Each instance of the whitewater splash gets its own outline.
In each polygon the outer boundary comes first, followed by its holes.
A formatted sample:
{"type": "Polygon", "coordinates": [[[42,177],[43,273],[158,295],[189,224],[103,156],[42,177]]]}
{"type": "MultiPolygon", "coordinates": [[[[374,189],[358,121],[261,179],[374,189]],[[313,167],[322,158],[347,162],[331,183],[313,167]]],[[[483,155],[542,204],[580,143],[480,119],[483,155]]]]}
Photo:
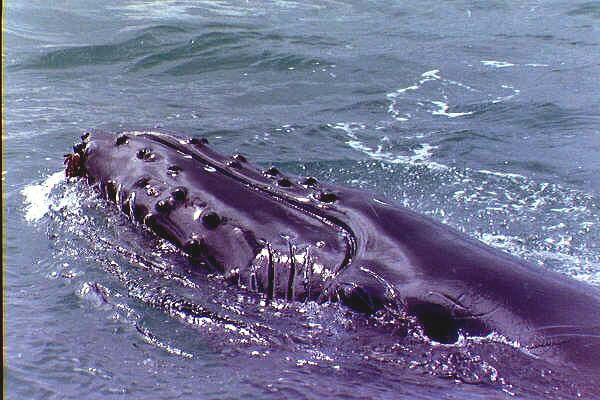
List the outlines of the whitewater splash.
{"type": "Polygon", "coordinates": [[[53,206],[59,209],[63,204],[54,204],[50,196],[53,189],[66,180],[63,170],[50,175],[42,182],[38,184],[31,184],[22,189],[21,193],[24,197],[25,209],[25,219],[29,222],[37,221],[43,218],[50,210],[53,206]]]}

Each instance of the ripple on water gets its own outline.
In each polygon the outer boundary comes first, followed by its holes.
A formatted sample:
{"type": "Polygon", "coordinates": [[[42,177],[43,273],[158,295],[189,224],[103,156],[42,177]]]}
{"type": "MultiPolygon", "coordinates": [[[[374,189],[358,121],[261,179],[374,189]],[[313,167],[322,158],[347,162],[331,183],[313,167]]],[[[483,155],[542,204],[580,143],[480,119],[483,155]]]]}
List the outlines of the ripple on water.
{"type": "MultiPolygon", "coordinates": [[[[60,70],[86,66],[115,65],[132,74],[159,73],[175,76],[195,75],[215,71],[239,69],[245,71],[281,71],[300,70],[313,71],[321,65],[331,64],[325,60],[317,57],[286,51],[277,51],[278,48],[298,48],[299,37],[292,35],[286,36],[265,32],[242,25],[223,25],[208,24],[204,27],[195,27],[192,35],[192,26],[156,25],[126,33],[132,37],[112,43],[69,47],[49,51],[43,54],[9,66],[10,70],[60,70]]],[[[317,43],[309,42],[303,44],[313,46],[328,42],[327,38],[315,36],[317,43]]]]}

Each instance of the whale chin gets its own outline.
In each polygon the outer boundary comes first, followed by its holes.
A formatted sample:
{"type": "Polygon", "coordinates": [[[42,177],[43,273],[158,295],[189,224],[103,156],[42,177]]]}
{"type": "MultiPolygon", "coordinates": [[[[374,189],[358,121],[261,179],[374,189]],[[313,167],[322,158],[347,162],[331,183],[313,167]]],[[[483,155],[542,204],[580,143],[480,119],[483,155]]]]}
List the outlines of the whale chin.
{"type": "Polygon", "coordinates": [[[71,178],[84,178],[137,225],[142,225],[179,248],[197,267],[221,274],[234,283],[269,300],[278,298],[290,301],[339,301],[354,311],[371,314],[383,309],[397,310],[416,319],[429,339],[443,343],[454,343],[461,335],[480,336],[497,333],[518,342],[530,352],[550,361],[572,365],[579,369],[600,372],[600,290],[527,263],[490,247],[436,221],[363,191],[321,183],[314,178],[288,175],[273,167],[261,169],[249,163],[243,154],[224,156],[213,150],[205,139],[190,138],[161,131],[141,131],[114,132],[92,131],[82,136],[73,153],[65,156],[65,174],[71,178]]]}

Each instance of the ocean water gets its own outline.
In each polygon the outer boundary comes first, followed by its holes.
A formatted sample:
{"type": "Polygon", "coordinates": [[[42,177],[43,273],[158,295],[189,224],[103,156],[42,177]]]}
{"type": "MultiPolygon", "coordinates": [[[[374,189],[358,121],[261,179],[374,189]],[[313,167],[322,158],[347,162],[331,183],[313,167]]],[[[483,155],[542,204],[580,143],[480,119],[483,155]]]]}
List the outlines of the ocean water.
{"type": "Polygon", "coordinates": [[[240,151],[259,166],[274,164],[284,170],[375,192],[547,269],[555,270],[593,285],[600,286],[600,4],[596,1],[302,1],[42,1],[4,1],[3,54],[4,381],[5,399],[119,398],[288,399],[372,398],[381,399],[598,398],[598,382],[580,381],[568,373],[540,363],[504,337],[464,339],[453,345],[439,345],[407,333],[402,321],[356,316],[335,304],[264,304],[260,297],[226,285],[219,278],[192,271],[186,260],[169,246],[136,229],[84,185],[64,182],[63,155],[86,129],[164,128],[192,136],[205,136],[221,153],[240,151]]]}

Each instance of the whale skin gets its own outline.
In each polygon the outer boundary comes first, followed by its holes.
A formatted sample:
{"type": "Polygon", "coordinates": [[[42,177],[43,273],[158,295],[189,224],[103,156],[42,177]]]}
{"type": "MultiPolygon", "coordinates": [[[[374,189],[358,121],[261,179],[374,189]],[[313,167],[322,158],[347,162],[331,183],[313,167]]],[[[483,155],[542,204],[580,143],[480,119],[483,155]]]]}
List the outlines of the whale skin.
{"type": "Polygon", "coordinates": [[[144,226],[180,249],[197,266],[221,274],[241,287],[262,294],[266,299],[281,298],[290,301],[339,301],[355,311],[370,314],[384,308],[399,310],[415,318],[432,341],[454,343],[460,334],[480,336],[496,332],[517,342],[535,356],[592,373],[600,372],[600,289],[549,270],[535,266],[484,244],[432,219],[365,191],[320,183],[315,178],[286,175],[274,167],[260,169],[249,163],[243,155],[224,156],[213,150],[205,139],[192,138],[156,130],[109,132],[94,130],[84,134],[72,153],[65,156],[66,173],[69,178],[85,178],[137,225],[144,226]]]}

